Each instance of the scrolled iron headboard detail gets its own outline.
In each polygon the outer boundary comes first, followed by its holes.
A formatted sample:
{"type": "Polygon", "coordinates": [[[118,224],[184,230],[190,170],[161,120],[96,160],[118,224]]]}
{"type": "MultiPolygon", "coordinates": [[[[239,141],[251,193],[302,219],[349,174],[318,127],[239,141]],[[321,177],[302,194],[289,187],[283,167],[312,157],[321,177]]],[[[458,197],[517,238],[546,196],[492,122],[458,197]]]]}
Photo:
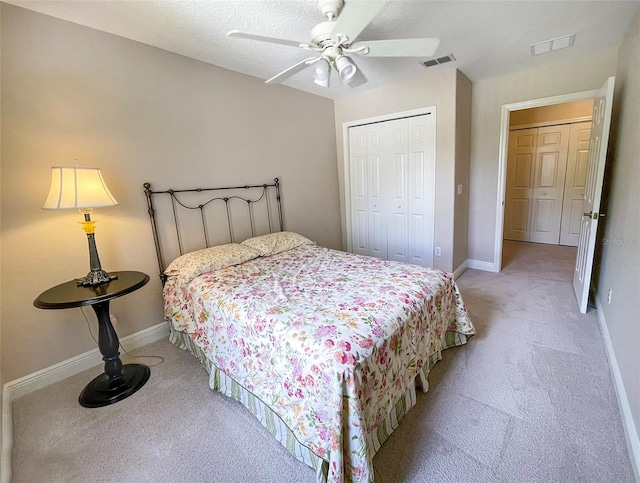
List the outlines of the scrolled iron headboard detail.
{"type": "Polygon", "coordinates": [[[174,230],[168,230],[175,235],[173,242],[176,256],[198,248],[207,248],[217,244],[237,241],[236,231],[247,237],[284,230],[281,205],[280,182],[276,177],[273,182],[268,184],[225,187],[181,189],[170,189],[159,191],[153,191],[150,182],[143,183],[154,241],[160,276],[164,284],[166,277],[164,273],[169,261],[176,257],[167,258],[165,246],[171,242],[164,233],[158,221],[156,201],[169,199],[171,207],[171,222],[167,222],[174,230]],[[197,212],[199,229],[204,238],[204,246],[194,247],[185,247],[185,235],[180,216],[180,212],[197,212]],[[222,238],[221,230],[214,226],[210,226],[207,208],[211,209],[218,202],[224,203],[224,213],[226,213],[226,240],[222,238]],[[232,210],[232,202],[238,202],[245,208],[239,212],[232,210]],[[257,206],[262,206],[263,218],[257,217],[254,212],[257,206]],[[211,230],[215,230],[216,243],[212,243],[211,230]],[[238,226],[234,226],[234,220],[238,220],[238,226]]]}

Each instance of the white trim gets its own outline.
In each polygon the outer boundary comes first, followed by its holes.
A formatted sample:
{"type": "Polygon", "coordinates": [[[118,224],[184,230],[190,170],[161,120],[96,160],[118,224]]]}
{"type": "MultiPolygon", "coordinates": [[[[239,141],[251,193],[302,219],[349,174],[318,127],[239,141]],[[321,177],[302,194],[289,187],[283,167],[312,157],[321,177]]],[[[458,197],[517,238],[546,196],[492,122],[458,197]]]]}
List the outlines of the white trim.
{"type": "MultiPolygon", "coordinates": [[[[0,483],[9,483],[11,479],[11,457],[13,437],[11,406],[14,399],[62,380],[96,366],[102,362],[102,356],[97,348],[62,362],[7,383],[3,385],[2,400],[2,453],[0,457],[0,483]]],[[[169,326],[164,322],[120,339],[120,343],[125,350],[132,350],[169,336],[169,326]]]]}
{"type": "Polygon", "coordinates": [[[599,322],[601,332],[605,346],[607,356],[617,398],[618,405],[620,412],[630,458],[636,481],[640,481],[640,437],[634,421],[631,409],[615,354],[602,307],[599,297],[596,296],[597,317],[599,322]]]}
{"type": "MultiPolygon", "coordinates": [[[[427,107],[392,113],[351,121],[343,122],[343,169],[344,179],[345,221],[347,248],[347,252],[353,252],[351,226],[350,174],[349,133],[349,128],[356,126],[404,118],[429,114],[433,116],[434,122],[433,154],[434,164],[434,181],[437,167],[437,143],[436,106],[427,107]]],[[[432,246],[435,246],[435,191],[434,189],[432,204],[434,207],[434,212],[432,222],[434,228],[432,236],[432,246]]]]}
{"type": "Polygon", "coordinates": [[[498,180],[497,194],[496,225],[494,249],[494,262],[495,270],[490,271],[501,272],[504,220],[504,203],[506,187],[506,175],[507,155],[509,132],[509,122],[510,112],[525,109],[545,106],[569,102],[594,98],[597,94],[599,90],[589,90],[580,92],[561,95],[513,103],[502,105],[499,153],[498,180]]]}
{"type": "Polygon", "coordinates": [[[465,272],[468,267],[468,260],[466,260],[453,272],[454,280],[456,280],[465,272]]]}
{"type": "Polygon", "coordinates": [[[500,267],[495,264],[496,263],[477,260],[467,259],[467,268],[474,269],[491,272],[496,272],[496,273],[500,271],[500,267]]]}
{"type": "Polygon", "coordinates": [[[3,388],[2,399],[2,453],[0,456],[0,483],[10,483],[11,479],[11,460],[13,437],[13,433],[11,407],[11,400],[8,393],[7,385],[5,384],[3,388]]]}

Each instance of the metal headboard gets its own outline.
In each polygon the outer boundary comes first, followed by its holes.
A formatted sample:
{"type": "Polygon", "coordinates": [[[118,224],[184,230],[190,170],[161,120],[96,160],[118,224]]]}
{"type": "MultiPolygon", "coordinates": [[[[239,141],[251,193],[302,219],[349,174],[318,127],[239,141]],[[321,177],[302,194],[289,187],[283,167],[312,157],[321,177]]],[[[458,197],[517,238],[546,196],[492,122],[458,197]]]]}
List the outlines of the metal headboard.
{"type": "Polygon", "coordinates": [[[148,182],[143,184],[146,197],[155,246],[160,276],[164,284],[165,279],[164,272],[169,263],[178,256],[191,251],[226,243],[241,241],[247,238],[276,231],[283,231],[283,222],[279,179],[275,178],[271,184],[208,188],[174,189],[154,191],[148,182]],[[157,217],[160,212],[165,214],[161,217],[157,217]]]}

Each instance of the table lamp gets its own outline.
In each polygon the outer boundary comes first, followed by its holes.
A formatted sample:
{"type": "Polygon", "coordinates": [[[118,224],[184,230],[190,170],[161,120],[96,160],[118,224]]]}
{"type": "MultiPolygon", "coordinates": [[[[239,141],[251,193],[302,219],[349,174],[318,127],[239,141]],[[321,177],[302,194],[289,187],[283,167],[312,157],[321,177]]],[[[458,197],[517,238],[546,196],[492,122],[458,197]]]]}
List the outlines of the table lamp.
{"type": "Polygon", "coordinates": [[[92,209],[117,205],[117,202],[106,186],[99,168],[65,167],[51,167],[51,188],[42,209],[58,210],[63,209],[78,209],[84,216],[84,221],[80,222],[87,235],[89,248],[90,271],[84,279],[78,279],[76,282],[78,286],[89,286],[94,287],[111,281],[117,277],[108,275],[101,267],[94,236],[96,222],[91,220],[92,209]]]}

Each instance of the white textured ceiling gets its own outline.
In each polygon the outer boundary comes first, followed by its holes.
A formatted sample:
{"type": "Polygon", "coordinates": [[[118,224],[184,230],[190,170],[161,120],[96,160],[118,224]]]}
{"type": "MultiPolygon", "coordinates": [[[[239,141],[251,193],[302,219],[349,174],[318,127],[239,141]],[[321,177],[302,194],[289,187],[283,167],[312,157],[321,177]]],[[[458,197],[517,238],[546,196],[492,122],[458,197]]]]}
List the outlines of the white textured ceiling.
{"type": "MultiPolygon", "coordinates": [[[[617,48],[640,5],[640,0],[504,1],[469,1],[391,0],[357,39],[364,40],[422,37],[437,37],[441,40],[435,57],[453,53],[456,62],[429,68],[440,69],[455,66],[473,81],[514,71],[591,55],[603,49],[617,48]],[[531,58],[529,44],[573,33],[577,34],[574,47],[531,58]]],[[[324,20],[316,5],[316,0],[222,0],[178,1],[126,0],[42,1],[8,0],[12,4],[124,37],[192,58],[263,79],[267,79],[310,55],[308,51],[291,47],[225,37],[229,30],[236,29],[307,42],[311,28],[324,20]]],[[[285,85],[333,99],[357,91],[379,87],[423,75],[426,71],[417,58],[365,58],[354,55],[354,60],[370,82],[354,89],[340,85],[333,76],[331,88],[322,88],[313,84],[310,69],[301,72],[286,80],[285,85]]]]}

